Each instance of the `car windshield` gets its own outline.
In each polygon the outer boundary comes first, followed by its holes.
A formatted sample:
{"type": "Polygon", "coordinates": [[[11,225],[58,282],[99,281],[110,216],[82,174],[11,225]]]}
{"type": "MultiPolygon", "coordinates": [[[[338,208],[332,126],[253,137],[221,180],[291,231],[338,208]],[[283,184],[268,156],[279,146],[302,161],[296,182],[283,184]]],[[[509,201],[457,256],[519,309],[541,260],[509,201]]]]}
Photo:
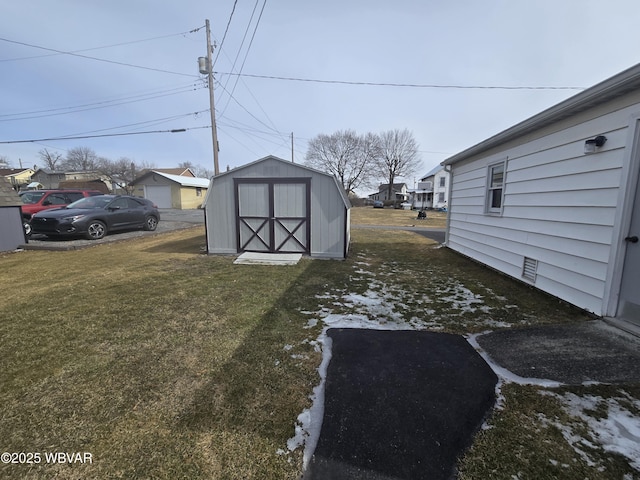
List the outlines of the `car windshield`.
{"type": "Polygon", "coordinates": [[[66,206],[67,209],[99,209],[103,208],[110,203],[113,199],[112,197],[104,196],[95,196],[83,198],[72,203],[66,206]]]}
{"type": "Polygon", "coordinates": [[[20,194],[21,199],[24,204],[35,204],[44,196],[46,192],[38,192],[34,191],[32,192],[25,192],[20,194]]]}

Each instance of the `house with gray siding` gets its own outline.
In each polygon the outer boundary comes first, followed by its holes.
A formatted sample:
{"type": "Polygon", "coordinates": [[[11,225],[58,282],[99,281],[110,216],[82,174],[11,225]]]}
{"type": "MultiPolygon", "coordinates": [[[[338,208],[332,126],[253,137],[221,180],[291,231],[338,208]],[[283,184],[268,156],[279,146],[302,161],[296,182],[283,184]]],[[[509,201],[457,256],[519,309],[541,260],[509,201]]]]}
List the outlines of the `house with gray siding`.
{"type": "Polygon", "coordinates": [[[350,202],[342,186],[334,176],[311,168],[272,156],[269,156],[212,177],[204,202],[207,251],[211,254],[239,254],[245,252],[284,253],[299,253],[316,258],[346,259],[350,240],[350,202]]]}
{"type": "Polygon", "coordinates": [[[640,197],[638,177],[640,166],[640,64],[586,90],[500,133],[449,158],[442,163],[449,170],[451,183],[446,245],[452,249],[597,315],[610,318],[622,326],[635,330],[640,323],[640,197]]]}

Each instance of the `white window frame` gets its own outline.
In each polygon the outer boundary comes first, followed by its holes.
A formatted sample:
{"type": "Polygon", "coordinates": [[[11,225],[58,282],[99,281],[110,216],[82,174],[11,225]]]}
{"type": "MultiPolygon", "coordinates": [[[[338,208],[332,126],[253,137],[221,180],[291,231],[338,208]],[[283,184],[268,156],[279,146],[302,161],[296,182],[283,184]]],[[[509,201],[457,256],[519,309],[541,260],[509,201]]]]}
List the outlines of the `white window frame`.
{"type": "Polygon", "coordinates": [[[487,178],[485,204],[485,212],[488,214],[497,215],[501,215],[503,211],[506,181],[507,159],[505,158],[499,161],[491,163],[487,166],[487,178]],[[502,167],[502,181],[498,186],[494,185],[493,178],[495,169],[502,167]],[[499,206],[494,206],[493,202],[494,198],[494,192],[496,192],[500,189],[499,206]]]}

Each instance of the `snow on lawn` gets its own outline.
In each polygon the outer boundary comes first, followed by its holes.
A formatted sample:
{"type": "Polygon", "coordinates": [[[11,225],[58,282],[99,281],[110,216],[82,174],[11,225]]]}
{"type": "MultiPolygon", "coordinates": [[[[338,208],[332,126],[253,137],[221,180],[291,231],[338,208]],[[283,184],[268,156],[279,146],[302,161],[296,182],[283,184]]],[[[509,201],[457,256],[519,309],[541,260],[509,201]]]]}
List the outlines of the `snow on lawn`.
{"type": "Polygon", "coordinates": [[[579,396],[572,393],[566,393],[562,395],[551,392],[545,392],[561,401],[566,412],[574,418],[577,422],[567,425],[556,422],[540,414],[539,418],[543,423],[553,425],[559,429],[565,439],[584,460],[590,466],[598,467],[598,463],[589,456],[589,451],[599,444],[606,452],[614,452],[625,456],[632,467],[640,472],[640,418],[629,411],[628,406],[632,406],[636,411],[640,410],[640,401],[623,392],[622,397],[604,398],[592,395],[579,396]],[[575,431],[585,424],[588,428],[590,438],[586,438],[575,431]],[[599,413],[597,417],[592,416],[596,411],[605,413],[599,413]]]}
{"type": "MultiPolygon", "coordinates": [[[[319,439],[324,410],[324,389],[327,370],[331,357],[331,339],[326,335],[328,328],[349,328],[391,330],[425,330],[438,331],[444,328],[443,321],[455,317],[461,321],[459,317],[465,313],[479,313],[476,325],[484,325],[488,328],[511,327],[508,323],[495,321],[489,316],[491,308],[484,304],[483,296],[475,294],[459,282],[452,279],[448,284],[438,286],[434,291],[434,299],[407,291],[393,284],[388,284],[376,278],[394,278],[402,273],[393,268],[376,275],[366,269],[369,265],[364,262],[357,262],[352,279],[354,283],[365,281],[369,288],[363,293],[329,291],[315,296],[321,305],[319,311],[300,311],[310,318],[304,328],[312,328],[321,322],[324,326],[318,338],[305,340],[318,352],[322,352],[322,360],[319,370],[320,382],[311,395],[312,405],[298,416],[293,437],[288,440],[287,447],[290,452],[303,447],[303,468],[306,469],[319,439]],[[414,313],[408,318],[409,304],[422,311],[418,318],[414,313]],[[447,311],[445,317],[437,315],[436,304],[439,311],[447,311]]],[[[570,394],[560,395],[548,392],[559,397],[569,414],[588,425],[593,441],[601,445],[606,451],[617,452],[627,457],[633,468],[640,470],[640,419],[629,412],[623,404],[633,404],[636,410],[640,409],[640,402],[632,397],[608,399],[570,394]],[[603,418],[595,418],[589,415],[597,405],[606,405],[608,414],[603,418]]],[[[500,391],[502,384],[510,382],[552,388],[560,386],[558,382],[517,376],[493,362],[480,348],[475,335],[469,335],[467,339],[494,371],[499,378],[496,390],[497,399],[496,408],[502,408],[504,400],[500,391]]],[[[574,433],[570,426],[557,424],[566,439],[589,464],[594,464],[580,445],[589,445],[591,441],[574,433]]],[[[487,287],[485,291],[495,299],[507,302],[506,298],[499,298],[487,287]]],[[[284,345],[284,351],[291,351],[292,345],[284,345]]],[[[278,455],[287,454],[282,450],[278,450],[278,455]]],[[[518,309],[512,304],[504,307],[518,309]]],[[[542,422],[552,422],[541,417],[542,422]]]]}

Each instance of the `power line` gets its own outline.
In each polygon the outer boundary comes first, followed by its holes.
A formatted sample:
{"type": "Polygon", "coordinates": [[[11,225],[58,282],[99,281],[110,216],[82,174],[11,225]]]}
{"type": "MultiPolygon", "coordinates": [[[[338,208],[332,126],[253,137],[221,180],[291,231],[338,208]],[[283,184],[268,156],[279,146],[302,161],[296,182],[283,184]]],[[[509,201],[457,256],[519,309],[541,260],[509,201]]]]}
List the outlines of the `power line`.
{"type": "MultiPolygon", "coordinates": [[[[198,28],[185,32],[170,34],[144,39],[125,42],[103,46],[77,50],[69,52],[71,54],[116,47],[123,46],[150,41],[167,38],[175,36],[185,36],[185,35],[197,32],[204,27],[198,27],[198,28]]],[[[17,61],[41,58],[65,54],[65,51],[60,53],[56,53],[26,57],[22,57],[6,59],[0,59],[0,62],[4,62],[17,61]]],[[[1,39],[7,41],[9,40],[1,39]]]]}
{"type": "Polygon", "coordinates": [[[274,76],[253,74],[224,72],[214,72],[222,75],[237,76],[242,77],[266,79],[303,82],[315,83],[334,84],[369,86],[402,87],[417,88],[452,89],[483,89],[506,90],[584,90],[586,87],[568,86],[492,86],[470,85],[455,85],[451,84],[447,85],[431,84],[393,83],[352,81],[313,79],[305,78],[274,76]]]}
{"type": "MultiPolygon", "coordinates": [[[[252,45],[260,22],[266,5],[266,0],[264,0],[263,5],[258,18],[254,27],[253,33],[246,51],[245,50],[245,55],[239,71],[230,94],[229,94],[231,98],[234,93],[243,70],[250,50],[252,45]]],[[[229,99],[227,103],[223,109],[221,115],[223,115],[227,108],[229,104],[229,99]]],[[[260,0],[256,0],[256,4],[254,8],[254,12],[258,4],[260,0]]],[[[250,25],[251,19],[245,33],[245,38],[247,32],[250,25]]],[[[253,12],[251,17],[253,19],[253,12]]],[[[233,65],[235,66],[235,60],[233,65]]],[[[241,52],[239,50],[238,54],[241,52]]],[[[243,41],[244,44],[244,38],[243,41]]]]}
{"type": "Polygon", "coordinates": [[[109,100],[74,106],[56,108],[19,113],[0,115],[0,122],[23,120],[40,118],[63,115],[105,108],[115,106],[123,105],[185,93],[197,90],[198,88],[196,84],[189,84],[191,85],[151,93],[141,94],[109,100]]]}
{"type": "Polygon", "coordinates": [[[198,76],[179,72],[175,72],[166,70],[138,65],[115,61],[90,56],[44,47],[28,43],[11,40],[4,38],[0,38],[0,40],[9,43],[16,44],[53,52],[59,54],[63,54],[91,60],[124,66],[146,70],[153,71],[175,75],[184,76],[192,78],[198,78],[198,76]]]}
{"type": "Polygon", "coordinates": [[[217,53],[215,58],[212,63],[215,65],[216,62],[219,56],[221,51],[228,32],[229,28],[231,22],[236,8],[237,2],[237,0],[235,0],[232,9],[231,13],[224,32],[223,37],[219,46],[219,48],[218,53],[217,53]]]}
{"type": "Polygon", "coordinates": [[[53,141],[83,139],[108,137],[125,136],[162,133],[178,133],[198,129],[210,129],[212,126],[204,126],[202,127],[196,127],[176,129],[166,130],[161,130],[138,132],[117,133],[109,134],[93,135],[57,137],[38,139],[18,140],[4,141],[0,141],[0,144],[34,143],[53,141]]]}

